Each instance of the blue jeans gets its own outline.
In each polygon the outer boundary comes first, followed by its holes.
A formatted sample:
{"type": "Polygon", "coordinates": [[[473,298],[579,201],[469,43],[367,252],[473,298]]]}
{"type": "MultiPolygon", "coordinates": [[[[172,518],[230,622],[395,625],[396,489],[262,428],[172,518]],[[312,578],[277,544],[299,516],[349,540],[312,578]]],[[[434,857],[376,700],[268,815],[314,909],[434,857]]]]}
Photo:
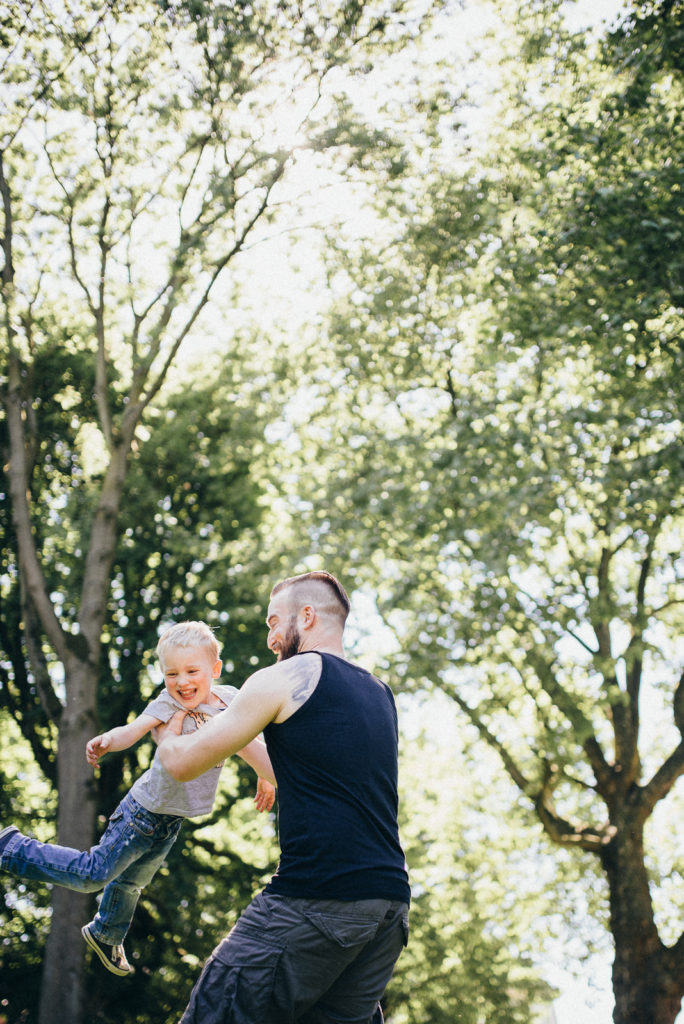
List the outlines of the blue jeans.
{"type": "Polygon", "coordinates": [[[129,793],[121,802],[111,816],[99,843],[87,851],[37,841],[18,833],[12,836],[0,856],[0,868],[21,877],[49,882],[81,892],[94,892],[104,888],[99,909],[92,923],[93,934],[106,944],[117,945],[122,943],[128,930],[142,889],[152,878],[166,858],[177,837],[183,818],[170,815],[156,814],[145,809],[129,793]]]}

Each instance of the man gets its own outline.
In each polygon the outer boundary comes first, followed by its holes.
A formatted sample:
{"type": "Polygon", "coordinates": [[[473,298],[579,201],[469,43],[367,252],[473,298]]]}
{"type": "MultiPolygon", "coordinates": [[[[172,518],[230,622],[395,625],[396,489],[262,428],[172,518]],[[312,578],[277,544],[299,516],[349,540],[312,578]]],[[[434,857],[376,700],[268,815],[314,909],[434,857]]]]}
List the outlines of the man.
{"type": "Polygon", "coordinates": [[[280,862],[274,877],[247,908],[227,938],[214,951],[194,989],[181,1024],[340,1024],[379,1024],[383,1020],[379,1002],[408,934],[409,883],[397,825],[397,715],[392,693],[386,685],[344,657],[343,633],[350,602],[338,580],[321,570],[286,579],[273,588],[267,614],[268,648],[276,654],[277,664],[256,672],[246,681],[228,709],[192,735],[173,735],[180,728],[180,718],[160,734],[158,755],[167,771],[181,781],[193,778],[241,748],[262,731],[278,784],[280,862]]]}

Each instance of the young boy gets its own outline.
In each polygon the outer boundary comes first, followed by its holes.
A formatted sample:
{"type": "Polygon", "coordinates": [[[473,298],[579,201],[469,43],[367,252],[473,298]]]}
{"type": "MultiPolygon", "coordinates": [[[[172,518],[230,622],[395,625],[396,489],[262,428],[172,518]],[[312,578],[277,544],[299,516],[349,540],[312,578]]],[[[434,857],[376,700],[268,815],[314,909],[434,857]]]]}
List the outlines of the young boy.
{"type": "MultiPolygon", "coordinates": [[[[27,838],[13,825],[0,831],[0,867],[20,877],[43,880],[88,893],[105,887],[96,917],[82,928],[83,938],[110,972],[121,977],[134,972],[122,947],[142,888],[148,883],[165,860],[176,839],[183,819],[209,813],[213,806],[222,764],[217,765],[193,780],[181,784],[166,772],[156,754],[150,767],[133,785],[111,816],[99,843],[87,852],[27,838]]],[[[88,741],[85,756],[94,767],[104,753],[125,750],[161,723],[165,723],[179,710],[186,711],[182,732],[191,732],[229,705],[238,691],[235,687],[212,683],[221,675],[220,646],[210,628],[204,622],[180,622],[163,633],[156,648],[164,676],[165,688],[132,723],[114,728],[88,741]]],[[[260,812],[272,808],[275,796],[273,773],[264,742],[256,738],[238,753],[259,775],[255,802],[260,812]]]]}

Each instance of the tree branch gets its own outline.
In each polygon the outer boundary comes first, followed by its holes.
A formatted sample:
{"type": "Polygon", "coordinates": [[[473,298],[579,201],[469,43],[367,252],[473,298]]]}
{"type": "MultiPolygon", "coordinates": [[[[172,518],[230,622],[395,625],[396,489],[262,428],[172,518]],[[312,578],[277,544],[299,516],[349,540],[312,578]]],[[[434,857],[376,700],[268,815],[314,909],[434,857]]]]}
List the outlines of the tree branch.
{"type": "MultiPolygon", "coordinates": [[[[148,390],[142,398],[141,407],[145,408],[158,392],[164,380],[182,342],[186,338],[201,312],[206,305],[218,277],[228,264],[242,249],[246,239],[254,226],[262,216],[268,206],[271,192],[284,173],[289,157],[289,152],[280,158],[268,182],[261,202],[232,246],[213,265],[209,279],[200,297],[186,321],[177,334],[170,348],[162,368],[148,390]]],[[[170,319],[171,309],[165,309],[162,321],[164,327],[170,319]]],[[[159,350],[158,343],[154,348],[154,355],[159,350]]],[[[147,359],[147,366],[151,365],[151,358],[147,359]]]]}
{"type": "MultiPolygon", "coordinates": [[[[563,632],[574,640],[586,651],[593,656],[597,653],[596,649],[592,647],[585,641],[574,631],[566,626],[559,624],[559,628],[562,628],[563,632]]],[[[518,594],[521,594],[538,609],[543,612],[547,612],[547,607],[541,604],[532,594],[527,591],[518,583],[517,583],[509,576],[511,583],[518,594]]]]}
{"type": "Polygon", "coordinates": [[[95,386],[94,395],[102,431],[107,447],[111,452],[113,444],[113,430],[111,413],[108,401],[107,355],[104,320],[105,298],[105,280],[108,252],[108,247],[105,235],[110,206],[110,197],[107,192],[103,206],[98,233],[98,242],[100,250],[100,275],[98,289],[98,305],[94,311],[98,346],[97,351],[95,386]]]}
{"type": "Polygon", "coordinates": [[[117,520],[133,433],[137,422],[135,411],[127,407],[124,418],[129,417],[129,423],[125,431],[127,435],[115,444],[104,476],[97,508],[94,515],[86,554],[78,617],[80,631],[88,646],[88,658],[95,663],[100,645],[101,632],[106,613],[107,586],[117,540],[117,520]]]}
{"type": "Polygon", "coordinates": [[[683,671],[676,686],[673,698],[673,713],[675,724],[684,740],[684,671],[683,671]]]}
{"type": "Polygon", "coordinates": [[[541,788],[535,798],[535,808],[546,833],[559,845],[579,847],[591,852],[598,853],[610,842],[616,833],[616,828],[608,823],[598,828],[566,820],[556,812],[553,796],[555,786],[560,780],[560,775],[556,766],[546,761],[544,767],[544,779],[541,788]]]}
{"type": "Polygon", "coordinates": [[[46,157],[56,183],[63,193],[67,207],[67,233],[70,261],[73,277],[83,292],[89,309],[96,321],[97,317],[96,306],[89,289],[82,277],[78,268],[75,239],[73,230],[75,211],[75,202],[57,171],[46,143],[44,150],[46,157]]]}
{"type": "Polygon", "coordinates": [[[28,595],[38,614],[44,630],[61,660],[65,660],[68,652],[67,639],[50,600],[44,575],[38,559],[31,520],[26,453],[22,409],[21,382],[18,356],[14,344],[10,339],[9,378],[6,405],[10,449],[9,478],[13,520],[16,532],[19,557],[28,595]]]}
{"type": "Polygon", "coordinates": [[[33,677],[40,702],[47,719],[53,723],[58,725],[62,712],[62,705],[53,687],[41,644],[39,624],[33,604],[27,598],[25,587],[20,577],[21,610],[23,623],[23,632],[26,644],[33,677]]]}
{"type": "MultiPolygon", "coordinates": [[[[621,779],[623,786],[627,786],[638,779],[640,768],[638,745],[638,696],[641,674],[641,663],[634,663],[626,692],[620,688],[617,676],[611,647],[610,622],[614,612],[614,607],[610,577],[610,563],[615,554],[629,540],[630,533],[616,546],[603,546],[597,571],[598,587],[598,600],[592,603],[599,614],[591,617],[591,624],[598,641],[598,652],[596,658],[596,666],[603,678],[605,688],[610,704],[616,763],[621,769],[621,779]]],[[[646,579],[645,574],[639,585],[645,586],[646,579]]]]}
{"type": "Polygon", "coordinates": [[[14,282],[12,247],[13,242],[11,190],[5,178],[2,157],[0,153],[0,189],[5,217],[3,248],[5,259],[2,275],[2,293],[5,309],[5,323],[9,353],[8,362],[8,384],[5,402],[10,452],[8,475],[13,521],[16,533],[19,559],[28,597],[33,603],[44,629],[60,658],[67,654],[66,636],[52,606],[43,572],[39,562],[31,523],[27,453],[22,402],[21,373],[19,357],[15,343],[15,335],[12,318],[14,282]]]}
{"type": "MultiPolygon", "coordinates": [[[[14,274],[12,248],[13,230],[13,216],[10,189],[4,174],[4,152],[0,150],[0,195],[2,199],[4,218],[4,230],[2,238],[2,248],[4,260],[2,271],[2,287],[6,305],[6,312],[8,312],[10,301],[9,291],[13,286],[14,274]]],[[[8,323],[8,332],[12,325],[8,323]]]]}
{"type": "MultiPolygon", "coordinates": [[[[611,615],[603,613],[598,617],[592,619],[592,627],[597,638],[598,650],[598,657],[605,662],[610,662],[612,659],[610,639],[610,628],[609,624],[611,615]]],[[[613,553],[609,547],[602,547],[597,573],[599,597],[603,605],[610,602],[610,584],[609,575],[610,563],[613,553]]]]}
{"type": "Polygon", "coordinates": [[[508,774],[524,795],[533,799],[534,787],[527,779],[507,749],[489,729],[476,711],[455,691],[449,689],[448,694],[467,716],[483,739],[498,753],[508,774]]]}
{"type": "Polygon", "coordinates": [[[639,803],[641,820],[646,820],[658,802],[668,795],[676,781],[684,774],[684,738],[666,759],[649,782],[641,789],[639,803]]]}
{"type": "MultiPolygon", "coordinates": [[[[16,125],[5,141],[5,150],[9,148],[16,138],[24,125],[29,119],[33,110],[47,95],[54,84],[58,82],[76,58],[80,50],[92,37],[96,29],[104,19],[109,9],[109,4],[105,4],[103,9],[96,16],[93,24],[80,35],[79,42],[73,49],[70,54],[52,75],[47,74],[42,76],[42,85],[32,91],[30,101],[16,125]]],[[[5,64],[10,64],[10,53],[5,64]]],[[[45,5],[41,4],[41,8],[45,10],[45,5]]]]}

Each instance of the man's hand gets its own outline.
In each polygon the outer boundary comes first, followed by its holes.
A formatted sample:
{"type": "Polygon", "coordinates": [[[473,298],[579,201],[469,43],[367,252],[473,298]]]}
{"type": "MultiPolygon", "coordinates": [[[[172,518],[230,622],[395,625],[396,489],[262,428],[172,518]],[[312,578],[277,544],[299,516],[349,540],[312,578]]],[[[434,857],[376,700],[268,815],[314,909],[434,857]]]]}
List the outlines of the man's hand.
{"type": "Polygon", "coordinates": [[[254,801],[256,807],[259,812],[270,811],[274,804],[276,791],[274,786],[269,782],[259,776],[257,784],[257,789],[254,801]]]}
{"type": "Polygon", "coordinates": [[[157,746],[167,737],[181,734],[183,721],[187,713],[185,710],[178,710],[167,723],[161,723],[152,730],[152,736],[157,746]]]}

